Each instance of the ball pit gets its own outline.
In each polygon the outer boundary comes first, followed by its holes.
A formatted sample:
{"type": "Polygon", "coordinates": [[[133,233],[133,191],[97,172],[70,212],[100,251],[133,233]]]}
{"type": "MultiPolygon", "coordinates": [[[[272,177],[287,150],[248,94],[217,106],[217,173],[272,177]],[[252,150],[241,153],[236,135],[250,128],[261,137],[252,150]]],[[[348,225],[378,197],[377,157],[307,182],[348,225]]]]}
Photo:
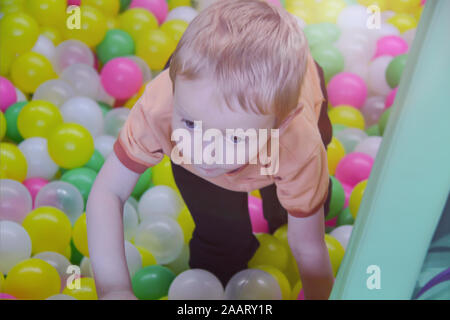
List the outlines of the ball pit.
{"type": "MultiPolygon", "coordinates": [[[[97,174],[108,156],[127,116],[149,82],[162,70],[188,25],[209,2],[199,0],[196,8],[190,7],[190,1],[140,0],[68,0],[67,5],[80,6],[81,30],[64,27],[66,15],[66,1],[35,0],[22,7],[7,2],[0,17],[0,97],[0,194],[0,299],[98,299],[89,258],[85,208],[87,199],[97,174]],[[68,261],[83,269],[79,289],[66,287],[68,261]]],[[[380,29],[371,30],[366,27],[368,6],[372,0],[283,1],[271,0],[274,5],[285,7],[304,29],[312,55],[324,71],[330,106],[328,114],[333,125],[333,138],[327,149],[328,167],[332,183],[330,210],[326,218],[328,231],[325,240],[336,277],[360,207],[373,163],[379,150],[416,30],[423,6],[420,0],[385,1],[377,0],[382,16],[380,29]]],[[[287,226],[280,227],[273,235],[269,234],[260,197],[250,195],[248,205],[252,226],[260,245],[247,270],[236,273],[224,288],[215,276],[205,270],[189,269],[189,242],[196,224],[181,198],[173,177],[169,158],[165,156],[161,162],[141,175],[131,197],[124,205],[125,252],[135,295],[140,299],[305,299],[298,270],[287,241],[287,226]]]]}

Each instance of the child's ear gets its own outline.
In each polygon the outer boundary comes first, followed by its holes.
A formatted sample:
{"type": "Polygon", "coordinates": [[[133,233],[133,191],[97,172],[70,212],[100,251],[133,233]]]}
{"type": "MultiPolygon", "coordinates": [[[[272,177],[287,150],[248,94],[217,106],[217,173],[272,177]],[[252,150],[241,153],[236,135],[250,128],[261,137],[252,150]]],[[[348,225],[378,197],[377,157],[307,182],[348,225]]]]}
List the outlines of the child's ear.
{"type": "Polygon", "coordinates": [[[303,103],[300,102],[295,109],[292,110],[281,122],[281,123],[278,122],[278,118],[276,121],[280,124],[278,125],[278,129],[282,129],[288,126],[288,125],[295,116],[299,113],[300,113],[303,108],[303,103]]]}

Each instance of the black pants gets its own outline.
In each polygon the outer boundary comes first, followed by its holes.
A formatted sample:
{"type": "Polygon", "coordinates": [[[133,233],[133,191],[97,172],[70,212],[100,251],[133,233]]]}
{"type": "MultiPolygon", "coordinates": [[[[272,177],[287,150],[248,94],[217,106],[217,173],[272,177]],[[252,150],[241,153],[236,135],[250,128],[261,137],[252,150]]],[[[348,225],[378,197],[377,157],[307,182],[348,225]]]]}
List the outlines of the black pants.
{"type": "MultiPolygon", "coordinates": [[[[225,287],[229,279],[236,273],[247,268],[247,264],[260,245],[252,231],[248,208],[248,194],[244,192],[234,192],[215,185],[190,172],[182,167],[172,162],[172,168],[175,181],[196,225],[190,244],[190,255],[189,264],[190,268],[198,268],[210,271],[217,276],[225,287]]],[[[268,222],[270,234],[281,226],[287,223],[287,212],[281,205],[276,194],[276,186],[273,184],[260,189],[263,205],[263,215],[268,222]]],[[[331,125],[326,112],[327,102],[324,102],[318,124],[325,147],[331,140],[331,125]]],[[[325,206],[325,216],[328,212],[331,195],[331,180],[330,180],[328,197],[325,206]]],[[[318,67],[320,74],[323,80],[323,71],[318,67]]],[[[324,81],[322,81],[322,89],[324,90],[324,81]]],[[[170,66],[168,61],[166,68],[170,66]]]]}

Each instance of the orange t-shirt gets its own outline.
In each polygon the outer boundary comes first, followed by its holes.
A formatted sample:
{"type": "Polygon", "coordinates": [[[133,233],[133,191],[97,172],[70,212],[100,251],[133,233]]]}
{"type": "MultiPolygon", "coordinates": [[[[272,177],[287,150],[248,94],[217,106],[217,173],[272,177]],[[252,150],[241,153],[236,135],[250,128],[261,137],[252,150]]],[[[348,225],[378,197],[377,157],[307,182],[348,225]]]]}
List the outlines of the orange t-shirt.
{"type": "MultiPolygon", "coordinates": [[[[327,199],[329,179],[326,152],[318,126],[318,121],[322,104],[325,99],[322,92],[319,74],[313,59],[309,54],[306,73],[302,84],[300,100],[303,107],[299,108],[291,119],[279,129],[279,140],[278,171],[273,175],[260,175],[261,163],[245,165],[236,171],[212,178],[200,176],[191,164],[179,164],[184,168],[212,183],[226,189],[236,191],[249,192],[275,183],[278,197],[280,202],[290,215],[297,217],[305,217],[316,213],[327,199]]],[[[162,72],[147,85],[143,94],[132,109],[114,145],[114,151],[120,161],[128,168],[137,173],[141,173],[160,162],[165,154],[170,157],[172,150],[176,144],[171,138],[172,131],[171,127],[173,104],[172,82],[169,76],[169,68],[162,72]]]]}

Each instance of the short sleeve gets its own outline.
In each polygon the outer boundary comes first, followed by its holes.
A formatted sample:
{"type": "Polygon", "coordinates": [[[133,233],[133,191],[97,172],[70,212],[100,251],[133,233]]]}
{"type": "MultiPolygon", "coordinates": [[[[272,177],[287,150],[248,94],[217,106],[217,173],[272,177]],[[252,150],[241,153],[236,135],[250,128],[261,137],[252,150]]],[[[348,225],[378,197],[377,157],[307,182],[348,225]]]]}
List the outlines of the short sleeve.
{"type": "MultiPolygon", "coordinates": [[[[329,177],[326,151],[324,145],[318,145],[302,164],[290,166],[290,170],[283,175],[281,175],[275,179],[278,197],[281,204],[288,212],[291,216],[300,217],[307,217],[317,212],[320,208],[326,202],[328,194],[329,177]]],[[[295,159],[289,160],[295,163],[295,159]]]]}
{"type": "MultiPolygon", "coordinates": [[[[147,168],[155,165],[163,159],[163,151],[157,137],[156,131],[155,121],[157,121],[155,114],[151,112],[151,107],[147,92],[145,92],[136,103],[131,110],[129,115],[121,130],[113,148],[116,155],[123,165],[129,169],[137,173],[143,173],[147,168]]],[[[147,87],[147,91],[151,88],[147,87]]]]}

